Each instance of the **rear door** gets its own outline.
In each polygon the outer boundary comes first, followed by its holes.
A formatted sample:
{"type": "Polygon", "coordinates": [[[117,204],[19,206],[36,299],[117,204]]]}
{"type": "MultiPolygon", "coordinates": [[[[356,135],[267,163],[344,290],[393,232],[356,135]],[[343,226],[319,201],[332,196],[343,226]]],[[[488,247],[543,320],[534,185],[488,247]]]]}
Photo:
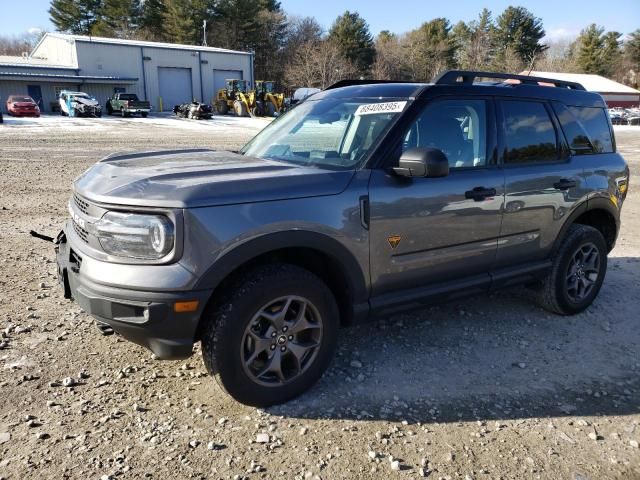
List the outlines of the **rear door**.
{"type": "Polygon", "coordinates": [[[543,101],[521,99],[513,100],[498,101],[499,137],[500,150],[505,173],[505,204],[496,263],[496,268],[513,266],[519,263],[526,263],[547,258],[565,220],[581,202],[586,199],[588,192],[583,169],[578,158],[571,155],[556,117],[550,104],[543,101]]]}

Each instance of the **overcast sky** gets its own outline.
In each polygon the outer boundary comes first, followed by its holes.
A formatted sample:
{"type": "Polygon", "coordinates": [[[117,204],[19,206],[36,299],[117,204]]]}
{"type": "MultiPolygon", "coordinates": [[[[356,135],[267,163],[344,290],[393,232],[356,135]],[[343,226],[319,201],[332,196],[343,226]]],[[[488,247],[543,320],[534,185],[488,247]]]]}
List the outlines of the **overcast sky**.
{"type": "MultiPolygon", "coordinates": [[[[508,0],[486,0],[482,2],[470,0],[395,0],[391,2],[387,0],[323,0],[319,2],[307,0],[280,0],[284,9],[288,14],[304,16],[315,16],[322,25],[328,29],[334,19],[346,9],[357,11],[365,18],[374,34],[384,29],[400,33],[416,28],[423,22],[436,17],[447,17],[453,24],[460,20],[468,21],[476,18],[483,5],[491,10],[495,17],[509,5],[519,4],[508,0]]],[[[593,0],[537,0],[533,2],[520,2],[537,16],[542,18],[547,35],[552,39],[558,39],[575,37],[583,27],[593,22],[603,26],[608,30],[615,30],[627,34],[640,27],[640,0],[617,0],[613,1],[593,0]]],[[[54,29],[50,23],[48,12],[50,0],[0,0],[0,34],[21,34],[32,28],[54,29]]]]}

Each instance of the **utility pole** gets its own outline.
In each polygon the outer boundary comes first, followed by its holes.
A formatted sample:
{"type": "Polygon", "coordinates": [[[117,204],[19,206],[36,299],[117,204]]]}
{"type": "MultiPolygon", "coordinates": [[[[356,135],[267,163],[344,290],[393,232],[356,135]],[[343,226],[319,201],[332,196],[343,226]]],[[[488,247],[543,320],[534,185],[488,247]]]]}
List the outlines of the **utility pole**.
{"type": "Polygon", "coordinates": [[[206,32],[207,26],[207,22],[205,19],[203,22],[203,46],[207,46],[207,38],[206,32]]]}

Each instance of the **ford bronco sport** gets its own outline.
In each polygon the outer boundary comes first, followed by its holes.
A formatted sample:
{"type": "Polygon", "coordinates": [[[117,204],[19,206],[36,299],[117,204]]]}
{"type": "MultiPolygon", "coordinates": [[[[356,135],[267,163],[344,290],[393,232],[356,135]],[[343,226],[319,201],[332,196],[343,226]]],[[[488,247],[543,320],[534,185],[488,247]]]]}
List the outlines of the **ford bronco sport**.
{"type": "Polygon", "coordinates": [[[614,247],[629,179],[629,168],[618,153],[603,99],[578,84],[534,77],[450,70],[430,84],[355,81],[341,82],[313,96],[273,122],[238,152],[199,150],[163,151],[110,156],[98,162],[75,180],[69,207],[71,217],[57,239],[57,257],[64,293],[100,322],[165,359],[188,358],[195,342],[201,341],[204,364],[225,390],[242,403],[263,406],[286,401],[308,389],[323,373],[335,352],[340,325],[460,296],[525,283],[537,289],[543,307],[564,316],[581,312],[595,300],[605,277],[608,252],[614,247]]]}

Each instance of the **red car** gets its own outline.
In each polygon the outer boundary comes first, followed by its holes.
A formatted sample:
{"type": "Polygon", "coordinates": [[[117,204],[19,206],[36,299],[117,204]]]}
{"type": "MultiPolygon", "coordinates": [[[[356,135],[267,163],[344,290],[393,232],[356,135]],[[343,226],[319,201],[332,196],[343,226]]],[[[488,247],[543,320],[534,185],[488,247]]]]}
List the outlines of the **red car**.
{"type": "Polygon", "coordinates": [[[15,116],[19,116],[40,117],[40,110],[36,102],[30,96],[16,95],[10,95],[7,100],[6,105],[9,115],[15,116]]]}

